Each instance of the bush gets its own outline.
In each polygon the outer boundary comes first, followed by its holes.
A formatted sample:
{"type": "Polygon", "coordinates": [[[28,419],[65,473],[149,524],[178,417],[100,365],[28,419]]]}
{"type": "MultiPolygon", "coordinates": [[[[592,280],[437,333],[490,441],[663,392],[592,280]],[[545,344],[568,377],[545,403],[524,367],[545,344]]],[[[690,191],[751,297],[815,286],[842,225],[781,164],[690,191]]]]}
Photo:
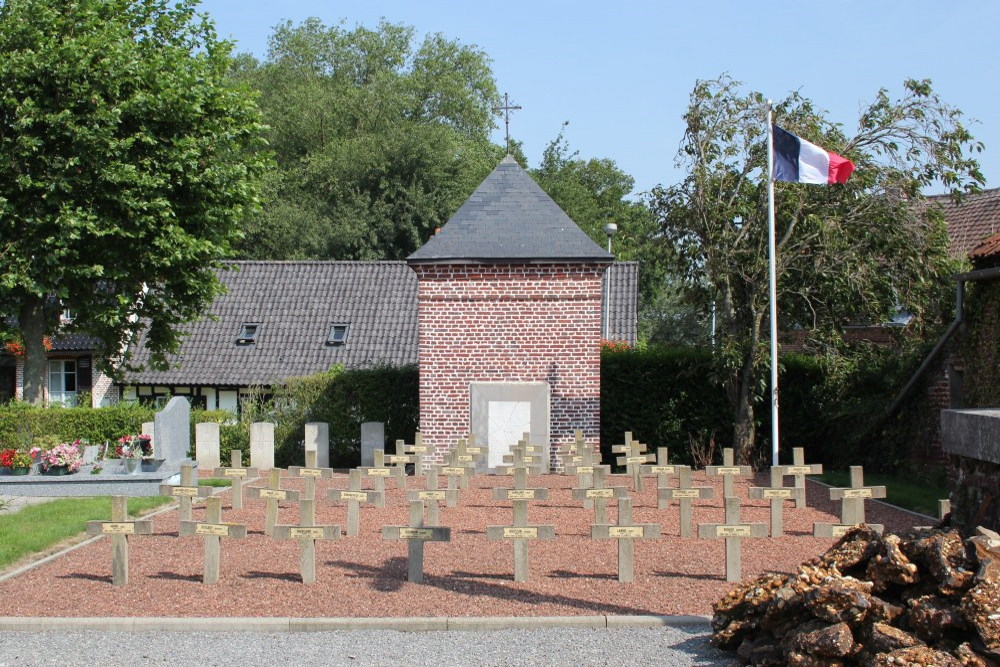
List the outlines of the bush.
{"type": "Polygon", "coordinates": [[[124,434],[140,432],[142,423],[153,419],[154,411],[150,408],[134,404],[123,403],[101,408],[77,407],[71,408],[57,407],[39,408],[24,403],[16,402],[0,407],[0,445],[14,447],[27,446],[33,439],[45,436],[53,436],[63,443],[78,438],[87,440],[94,444],[106,441],[112,442],[124,434]]]}

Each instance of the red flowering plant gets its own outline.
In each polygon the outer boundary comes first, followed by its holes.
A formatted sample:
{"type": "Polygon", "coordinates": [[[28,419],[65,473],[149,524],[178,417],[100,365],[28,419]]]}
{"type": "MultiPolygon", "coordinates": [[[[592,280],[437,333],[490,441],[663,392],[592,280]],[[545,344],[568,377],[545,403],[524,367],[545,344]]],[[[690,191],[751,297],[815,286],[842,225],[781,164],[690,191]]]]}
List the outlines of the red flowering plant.
{"type": "Polygon", "coordinates": [[[48,449],[43,450],[37,447],[32,448],[31,453],[40,455],[41,467],[44,472],[54,467],[66,467],[70,473],[78,471],[82,464],[82,454],[80,450],[81,441],[78,439],[72,442],[66,442],[58,444],[48,449]]]}
{"type": "Polygon", "coordinates": [[[631,349],[631,345],[626,341],[606,339],[601,339],[601,348],[602,352],[609,352],[616,353],[629,351],[631,349]]]}
{"type": "Polygon", "coordinates": [[[31,466],[33,462],[31,455],[24,451],[9,448],[0,451],[0,467],[7,468],[27,468],[31,466]]]}
{"type": "Polygon", "coordinates": [[[118,439],[118,444],[116,448],[116,454],[118,458],[142,458],[149,457],[153,455],[151,440],[151,436],[144,434],[128,434],[118,439]]]}

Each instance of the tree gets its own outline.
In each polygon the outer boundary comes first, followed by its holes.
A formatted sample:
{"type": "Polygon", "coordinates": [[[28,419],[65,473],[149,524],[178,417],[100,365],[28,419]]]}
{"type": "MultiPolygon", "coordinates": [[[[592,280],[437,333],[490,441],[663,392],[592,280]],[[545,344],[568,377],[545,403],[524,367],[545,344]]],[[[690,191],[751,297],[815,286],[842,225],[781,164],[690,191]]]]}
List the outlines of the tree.
{"type": "Polygon", "coordinates": [[[261,103],[280,170],[268,183],[268,197],[263,213],[245,224],[246,238],[238,248],[242,257],[266,259],[400,259],[417,249],[440,227],[503,156],[502,150],[489,142],[498,96],[487,56],[478,49],[432,34],[416,45],[413,28],[382,22],[377,29],[328,27],[315,18],[294,26],[289,22],[276,27],[265,62],[241,55],[232,74],[260,91],[261,103]]]}
{"type": "Polygon", "coordinates": [[[25,343],[25,400],[41,402],[46,371],[42,338],[56,327],[60,310],[72,309],[75,327],[99,339],[99,360],[118,358],[140,326],[149,326],[148,344],[158,364],[178,345],[178,325],[196,318],[222,289],[212,273],[238,236],[237,221],[257,207],[258,181],[267,163],[260,148],[264,132],[252,96],[228,77],[231,44],[217,39],[212,24],[194,11],[195,0],[78,0],[56,3],[45,0],[6,0],[0,10],[0,238],[4,239],[4,272],[0,287],[0,312],[16,317],[25,343]]]}
{"type": "Polygon", "coordinates": [[[571,150],[565,136],[566,123],[545,149],[539,167],[529,172],[543,190],[598,244],[605,248],[608,239],[603,227],[608,223],[617,223],[618,230],[611,243],[617,260],[641,260],[640,283],[640,300],[644,305],[653,302],[664,285],[663,254],[661,244],[658,239],[658,225],[650,209],[645,203],[628,199],[634,187],[634,179],[618,168],[614,161],[606,158],[583,160],[576,151],[571,150]]]}
{"type": "MultiPolygon", "coordinates": [[[[921,188],[940,181],[956,196],[977,190],[984,180],[971,154],[982,149],[961,122],[961,112],[947,105],[932,91],[930,81],[905,81],[903,97],[894,101],[883,88],[861,115],[855,136],[849,136],[806,99],[794,92],[775,106],[775,122],[802,137],[853,160],[858,169],[846,185],[826,187],[779,183],[776,192],[779,303],[779,322],[784,328],[799,326],[819,335],[834,336],[847,322],[886,322],[899,307],[914,315],[918,325],[932,323],[949,269],[944,222],[924,207],[921,188]]],[[[754,401],[766,392],[768,279],[767,256],[766,113],[762,94],[741,92],[739,83],[725,76],[715,81],[698,81],[692,93],[678,162],[687,166],[688,174],[678,186],[656,189],[650,201],[659,219],[671,266],[683,279],[687,298],[707,312],[714,303],[717,315],[717,367],[735,415],[733,443],[741,462],[753,459],[755,439],[754,401]]]]}

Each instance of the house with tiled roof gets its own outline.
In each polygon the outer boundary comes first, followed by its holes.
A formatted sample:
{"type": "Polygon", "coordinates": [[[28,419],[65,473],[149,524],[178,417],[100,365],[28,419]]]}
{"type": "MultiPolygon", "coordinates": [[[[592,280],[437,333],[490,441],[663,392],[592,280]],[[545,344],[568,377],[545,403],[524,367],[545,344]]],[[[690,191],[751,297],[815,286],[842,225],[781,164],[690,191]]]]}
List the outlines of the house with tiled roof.
{"type": "Polygon", "coordinates": [[[959,203],[954,202],[950,195],[937,195],[928,197],[929,205],[939,207],[945,216],[950,244],[950,253],[953,258],[966,259],[970,252],[988,237],[1000,232],[1000,188],[991,188],[976,194],[965,195],[959,203]]]}

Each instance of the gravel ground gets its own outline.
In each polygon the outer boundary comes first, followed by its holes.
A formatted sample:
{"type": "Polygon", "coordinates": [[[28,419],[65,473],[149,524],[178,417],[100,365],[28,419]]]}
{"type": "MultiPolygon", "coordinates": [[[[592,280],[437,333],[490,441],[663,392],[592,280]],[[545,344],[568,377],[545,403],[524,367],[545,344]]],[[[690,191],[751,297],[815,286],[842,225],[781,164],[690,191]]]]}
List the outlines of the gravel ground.
{"type": "MultiPolygon", "coordinates": [[[[636,541],[634,584],[617,582],[617,548],[613,540],[591,540],[592,513],[570,498],[575,477],[548,475],[530,477],[530,486],[549,488],[549,500],[531,503],[529,522],[555,525],[558,539],[531,541],[529,582],[514,582],[512,545],[486,540],[485,526],[511,523],[511,503],[493,500],[492,487],[511,485],[510,477],[476,477],[456,508],[441,508],[442,524],[452,528],[452,542],[429,543],[425,550],[425,584],[406,581],[406,545],[381,539],[381,526],[406,524],[407,511],[402,492],[391,488],[384,508],[363,507],[360,536],[320,542],[317,546],[318,582],[307,587],[300,582],[298,543],[271,539],[263,535],[264,501],[247,498],[243,510],[231,511],[227,492],[223,494],[223,520],[248,524],[248,539],[223,539],[221,581],[213,586],[201,583],[204,547],[202,537],[178,537],[178,512],[168,511],[153,518],[154,535],[130,538],[130,583],[124,587],[110,586],[111,542],[102,538],[0,583],[0,616],[33,617],[405,617],[655,615],[711,615],[711,604],[730,589],[724,574],[724,541],[678,537],[678,507],[657,510],[653,478],[641,493],[632,493],[635,521],[662,525],[662,539],[636,541]]],[[[784,538],[743,539],[743,577],[755,576],[766,571],[792,571],[799,563],[825,551],[834,541],[811,537],[813,521],[837,521],[827,488],[811,483],[808,508],[798,510],[786,504],[784,538]]],[[[326,487],[346,488],[346,475],[321,482],[316,516],[320,524],[345,524],[346,509],[326,500],[326,487]]],[[[696,503],[694,523],[723,521],[721,482],[696,473],[695,484],[715,486],[715,498],[696,503]]],[[[927,520],[877,503],[869,503],[868,519],[895,531],[927,520]]],[[[763,501],[743,501],[742,520],[768,523],[769,506],[763,501]]],[[[278,516],[281,523],[298,522],[298,504],[283,503],[278,516]]],[[[737,484],[737,495],[746,499],[749,480],[737,484]]],[[[301,487],[303,479],[284,478],[284,487],[301,487]]],[[[612,485],[629,485],[625,476],[612,476],[612,485]]],[[[614,522],[617,512],[611,507],[608,517],[614,522]]]]}
{"type": "Polygon", "coordinates": [[[0,634],[0,667],[99,665],[108,667],[168,663],[175,666],[196,665],[210,666],[287,664],[296,666],[329,665],[374,666],[472,666],[547,665],[574,667],[594,665],[662,665],[666,666],[739,665],[732,657],[707,645],[707,627],[682,626],[652,629],[587,629],[509,630],[490,632],[438,632],[406,633],[391,631],[372,631],[265,634],[249,633],[117,633],[83,632],[68,634],[12,632],[0,634]]]}

